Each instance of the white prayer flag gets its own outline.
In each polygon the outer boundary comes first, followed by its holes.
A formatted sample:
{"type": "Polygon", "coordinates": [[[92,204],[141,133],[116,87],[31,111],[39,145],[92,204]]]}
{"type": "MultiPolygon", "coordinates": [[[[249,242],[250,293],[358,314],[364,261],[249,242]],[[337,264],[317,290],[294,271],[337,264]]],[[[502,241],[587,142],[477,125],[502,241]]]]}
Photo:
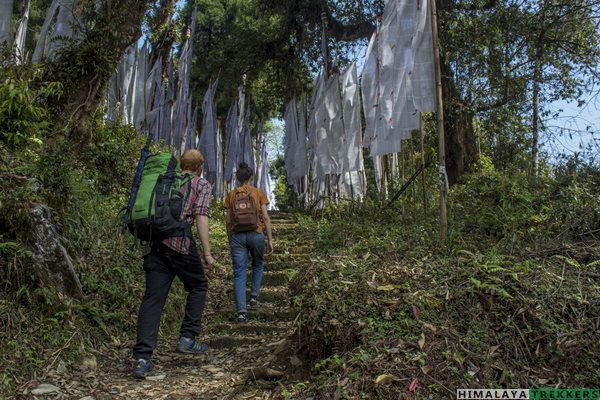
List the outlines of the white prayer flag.
{"type": "Polygon", "coordinates": [[[46,40],[49,29],[50,29],[51,23],[59,7],[59,3],[58,0],[53,0],[46,14],[46,16],[40,31],[39,37],[32,57],[32,63],[39,64],[42,60],[44,56],[44,52],[46,48],[46,40]]]}
{"type": "Polygon", "coordinates": [[[359,101],[358,78],[356,63],[353,63],[343,75],[342,79],[343,97],[343,118],[345,131],[343,145],[339,147],[341,148],[340,156],[342,163],[342,172],[360,171],[364,169],[362,153],[361,121],[359,101]]]}
{"type": "Polygon", "coordinates": [[[371,39],[362,76],[363,102],[366,120],[365,146],[369,147],[372,156],[399,152],[401,148],[401,140],[410,137],[411,131],[419,127],[419,112],[434,110],[434,90],[433,57],[430,15],[428,9],[428,0],[388,0],[386,4],[381,25],[371,39]]]}
{"type": "Polygon", "coordinates": [[[234,172],[236,169],[236,164],[238,156],[239,146],[238,112],[237,103],[235,100],[230,107],[227,116],[225,130],[226,128],[227,148],[226,164],[224,171],[224,179],[226,183],[232,181],[234,172]]]}
{"type": "Polygon", "coordinates": [[[13,0],[0,0],[0,44],[11,41],[12,37],[12,24],[13,4],[13,0]]]}
{"type": "Polygon", "coordinates": [[[29,15],[30,4],[30,0],[27,0],[24,12],[17,29],[15,40],[15,60],[17,65],[24,64],[26,63],[25,44],[26,35],[28,23],[29,15]]]}

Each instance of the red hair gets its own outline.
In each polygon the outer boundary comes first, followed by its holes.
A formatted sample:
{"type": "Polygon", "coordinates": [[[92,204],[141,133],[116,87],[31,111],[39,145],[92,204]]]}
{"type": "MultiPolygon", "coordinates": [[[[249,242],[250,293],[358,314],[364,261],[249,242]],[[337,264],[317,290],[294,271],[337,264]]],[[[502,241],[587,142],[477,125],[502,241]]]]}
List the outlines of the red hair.
{"type": "Polygon", "coordinates": [[[185,151],[180,159],[181,170],[195,171],[204,165],[204,157],[200,151],[194,149],[190,149],[185,151]]]}

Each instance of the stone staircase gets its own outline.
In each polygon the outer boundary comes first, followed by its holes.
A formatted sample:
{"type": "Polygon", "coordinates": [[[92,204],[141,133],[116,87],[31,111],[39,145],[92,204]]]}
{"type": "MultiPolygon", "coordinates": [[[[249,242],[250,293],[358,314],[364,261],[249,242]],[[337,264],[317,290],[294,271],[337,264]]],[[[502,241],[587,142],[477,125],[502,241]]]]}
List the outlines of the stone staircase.
{"type": "MultiPolygon", "coordinates": [[[[173,347],[178,337],[165,338],[161,337],[153,358],[156,367],[154,375],[144,380],[136,380],[131,377],[131,343],[109,344],[108,348],[114,350],[101,356],[96,370],[90,371],[86,369],[69,371],[68,381],[57,379],[50,382],[62,387],[60,398],[81,398],[84,392],[96,399],[194,399],[223,400],[246,399],[267,400],[273,398],[273,392],[279,383],[285,380],[290,365],[296,369],[302,362],[289,351],[289,338],[297,313],[292,304],[287,285],[294,275],[309,263],[311,237],[300,231],[299,226],[290,215],[283,213],[271,214],[275,251],[272,256],[266,257],[264,274],[258,309],[249,311],[250,322],[243,324],[238,324],[232,291],[229,299],[218,297],[216,301],[207,303],[204,320],[206,324],[201,340],[208,339],[211,349],[204,355],[178,354],[173,347]],[[81,390],[77,383],[88,387],[81,390]]],[[[231,288],[232,282],[219,281],[221,294],[226,296],[225,291],[231,288]]],[[[231,268],[229,259],[226,267],[231,268]]]]}
{"type": "MultiPolygon", "coordinates": [[[[265,257],[265,266],[259,300],[259,306],[256,310],[249,309],[249,322],[245,324],[235,323],[237,315],[232,297],[230,308],[215,311],[211,318],[212,322],[209,327],[212,337],[209,344],[213,349],[223,349],[245,347],[250,351],[258,347],[268,348],[269,344],[278,342],[289,334],[296,314],[289,295],[288,284],[297,271],[309,263],[311,248],[305,241],[306,237],[300,234],[298,224],[290,215],[285,213],[277,212],[270,214],[273,232],[274,248],[274,253],[270,256],[265,257]]],[[[251,264],[249,260],[248,275],[248,282],[250,282],[251,270],[251,264]]]]}

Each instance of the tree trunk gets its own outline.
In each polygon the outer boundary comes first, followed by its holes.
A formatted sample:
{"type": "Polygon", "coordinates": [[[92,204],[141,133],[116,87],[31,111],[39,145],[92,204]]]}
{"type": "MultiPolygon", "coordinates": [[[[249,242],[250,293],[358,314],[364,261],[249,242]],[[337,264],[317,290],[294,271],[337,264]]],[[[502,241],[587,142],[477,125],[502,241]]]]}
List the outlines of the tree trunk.
{"type": "Polygon", "coordinates": [[[474,116],[474,112],[465,105],[462,100],[458,91],[455,86],[453,74],[449,66],[442,60],[441,64],[442,74],[442,86],[444,102],[445,130],[445,142],[446,168],[449,185],[451,186],[460,181],[461,177],[469,171],[471,165],[478,159],[476,134],[473,123],[474,116]]]}
{"type": "Polygon", "coordinates": [[[63,97],[52,99],[50,103],[57,111],[55,119],[55,129],[58,136],[69,141],[73,150],[87,146],[90,140],[96,111],[104,97],[105,88],[118,65],[125,50],[139,39],[141,32],[141,26],[149,1],[123,0],[104,1],[96,13],[93,26],[81,42],[63,52],[58,60],[49,64],[47,76],[43,77],[43,81],[57,81],[63,84],[64,92],[63,97]]]}
{"type": "Polygon", "coordinates": [[[61,242],[61,239],[52,220],[51,212],[46,205],[39,205],[31,211],[34,222],[29,241],[29,247],[33,257],[35,273],[45,287],[54,287],[59,295],[59,298],[73,298],[82,300],[84,296],[81,284],[76,273],[70,257],[61,242]]]}
{"type": "MultiPolygon", "coordinates": [[[[469,171],[470,167],[478,158],[475,129],[473,123],[475,112],[467,106],[455,84],[454,74],[443,51],[447,44],[452,43],[453,39],[450,35],[450,29],[439,28],[440,46],[440,61],[442,84],[442,90],[444,102],[444,115],[446,170],[449,186],[459,182],[462,176],[469,171]]],[[[447,12],[450,16],[453,8],[459,7],[456,1],[436,0],[438,15],[442,12],[447,12]]]]}
{"type": "Polygon", "coordinates": [[[538,177],[539,161],[539,109],[540,93],[541,71],[541,61],[542,55],[541,44],[538,44],[535,55],[533,75],[532,102],[532,141],[531,145],[532,147],[532,173],[533,177],[538,177]]]}
{"type": "MultiPolygon", "coordinates": [[[[151,66],[160,58],[162,61],[163,78],[168,79],[168,67],[171,56],[171,50],[177,35],[176,31],[177,27],[173,20],[173,16],[177,1],[175,0],[161,0],[156,8],[156,14],[153,23],[150,24],[150,29],[152,33],[151,40],[152,50],[151,66]]],[[[196,12],[192,7],[191,13],[196,12]]]]}

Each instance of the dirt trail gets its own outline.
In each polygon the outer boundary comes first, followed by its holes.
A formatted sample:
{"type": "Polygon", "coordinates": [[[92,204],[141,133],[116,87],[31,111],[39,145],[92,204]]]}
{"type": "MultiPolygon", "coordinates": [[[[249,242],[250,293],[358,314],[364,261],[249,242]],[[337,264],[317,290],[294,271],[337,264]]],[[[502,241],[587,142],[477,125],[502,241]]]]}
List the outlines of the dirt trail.
{"type": "MultiPolygon", "coordinates": [[[[275,212],[272,217],[275,247],[275,254],[266,260],[259,309],[249,312],[250,320],[247,324],[237,324],[233,298],[226,309],[215,309],[209,302],[205,311],[205,332],[200,340],[209,342],[211,350],[203,356],[183,355],[175,352],[176,338],[159,337],[159,345],[153,359],[160,375],[143,380],[136,380],[131,375],[131,344],[112,344],[113,354],[97,356],[96,364],[89,370],[65,371],[46,377],[45,381],[59,389],[35,398],[98,399],[265,399],[272,395],[278,379],[261,377],[270,368],[272,373],[283,370],[298,360],[289,356],[285,339],[290,332],[296,313],[292,307],[288,290],[288,282],[299,267],[308,260],[309,246],[298,244],[298,225],[289,215],[275,212]],[[287,365],[281,365],[282,358],[287,365]]],[[[32,398],[31,388],[21,395],[25,398],[32,398]]]]}

